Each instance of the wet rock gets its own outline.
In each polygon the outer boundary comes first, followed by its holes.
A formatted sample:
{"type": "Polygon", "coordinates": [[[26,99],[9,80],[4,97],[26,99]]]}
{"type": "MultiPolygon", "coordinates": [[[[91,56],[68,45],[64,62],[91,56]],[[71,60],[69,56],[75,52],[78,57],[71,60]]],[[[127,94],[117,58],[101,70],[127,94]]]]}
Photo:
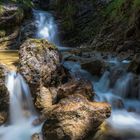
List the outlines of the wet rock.
{"type": "Polygon", "coordinates": [[[51,87],[45,88],[47,87],[40,87],[38,93],[37,91],[37,96],[35,101],[35,105],[38,110],[40,110],[44,115],[44,113],[47,114],[53,109],[54,105],[55,105],[61,101],[61,99],[66,98],[71,95],[75,95],[79,94],[83,96],[87,99],[91,101],[94,97],[94,94],[92,84],[90,82],[81,80],[70,80],[70,81],[57,87],[51,87]]]}
{"type": "Polygon", "coordinates": [[[109,85],[111,88],[114,87],[118,79],[124,74],[124,70],[121,68],[119,68],[119,69],[115,67],[115,68],[112,69],[109,77],[110,77],[110,85],[109,85]]]}
{"type": "Polygon", "coordinates": [[[39,92],[37,92],[37,95],[35,103],[36,108],[40,110],[47,109],[48,111],[51,110],[53,101],[52,93],[49,88],[41,87],[39,88],[39,92]]]}
{"type": "Polygon", "coordinates": [[[129,72],[132,72],[136,74],[140,74],[140,55],[138,54],[136,54],[133,59],[131,63],[129,64],[128,69],[129,72]]]}
{"type": "Polygon", "coordinates": [[[8,71],[6,67],[0,64],[0,124],[4,123],[7,119],[7,115],[9,110],[8,111],[9,105],[9,94],[7,89],[5,85],[5,78],[6,74],[8,71]]]}
{"type": "Polygon", "coordinates": [[[35,35],[36,29],[36,24],[33,19],[29,19],[25,20],[23,24],[21,26],[21,33],[20,40],[21,42],[27,40],[25,39],[31,38],[35,35]]]}
{"type": "Polygon", "coordinates": [[[100,76],[103,72],[105,68],[105,63],[103,61],[99,60],[95,60],[81,64],[81,67],[89,72],[94,75],[100,76]]]}
{"type": "Polygon", "coordinates": [[[92,84],[88,81],[85,81],[81,79],[79,80],[72,80],[69,82],[60,86],[59,88],[58,86],[57,93],[57,100],[59,100],[63,98],[65,98],[70,95],[80,94],[87,98],[88,100],[92,100],[94,96],[92,84]]]}
{"type": "Polygon", "coordinates": [[[78,94],[76,95],[72,95],[68,97],[61,100],[59,104],[55,106],[51,113],[49,114],[48,119],[43,126],[42,132],[43,134],[43,138],[46,140],[46,139],[53,140],[67,140],[65,139],[72,140],[85,139],[87,138],[93,134],[94,135],[98,128],[102,123],[105,119],[109,117],[111,112],[111,108],[109,104],[105,103],[90,102],[83,96],[78,94]]]}
{"type": "Polygon", "coordinates": [[[116,99],[115,101],[115,98],[112,102],[112,107],[113,107],[117,109],[123,109],[124,108],[124,104],[122,99],[116,99]]]}
{"type": "Polygon", "coordinates": [[[58,72],[62,71],[61,70],[60,63],[59,53],[53,44],[51,44],[47,41],[46,40],[28,39],[21,45],[19,54],[20,60],[19,72],[22,74],[30,86],[33,91],[39,87],[41,83],[47,87],[51,85],[53,85],[58,84],[61,79],[62,78],[58,77],[58,72]]]}
{"type": "Polygon", "coordinates": [[[44,140],[41,138],[41,134],[36,133],[32,135],[32,140],[44,140]]]}
{"type": "Polygon", "coordinates": [[[0,112],[0,125],[4,124],[7,120],[8,116],[7,117],[7,112],[0,112]]]}

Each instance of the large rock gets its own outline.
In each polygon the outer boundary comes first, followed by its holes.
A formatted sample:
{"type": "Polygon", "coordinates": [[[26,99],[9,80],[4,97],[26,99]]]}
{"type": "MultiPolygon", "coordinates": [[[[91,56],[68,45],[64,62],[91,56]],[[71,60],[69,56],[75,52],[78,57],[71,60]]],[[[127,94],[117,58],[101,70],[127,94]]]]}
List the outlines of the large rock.
{"type": "Polygon", "coordinates": [[[47,121],[44,123],[42,131],[44,140],[70,140],[79,140],[86,139],[93,136],[94,135],[98,128],[102,123],[105,119],[109,117],[111,112],[111,108],[109,104],[105,103],[101,103],[93,102],[88,101],[85,97],[79,94],[75,95],[71,95],[68,97],[61,100],[59,104],[56,105],[50,114],[48,114],[47,121]]]}
{"type": "Polygon", "coordinates": [[[99,76],[104,72],[105,68],[105,63],[101,60],[96,59],[96,60],[91,61],[83,63],[82,65],[81,63],[81,67],[91,73],[91,74],[99,76]]]}
{"type": "Polygon", "coordinates": [[[44,140],[41,138],[41,134],[36,133],[32,135],[32,140],[44,140]]]}
{"type": "Polygon", "coordinates": [[[37,96],[35,101],[35,105],[37,109],[43,112],[44,112],[44,110],[50,111],[52,109],[53,101],[53,96],[51,90],[49,88],[43,87],[41,86],[39,89],[38,93],[37,91],[37,96]]]}
{"type": "Polygon", "coordinates": [[[37,96],[35,101],[35,105],[37,109],[38,109],[44,113],[51,111],[53,109],[53,105],[59,103],[60,100],[69,96],[70,95],[75,95],[79,94],[83,96],[87,99],[91,101],[93,99],[94,95],[92,84],[90,82],[81,80],[70,80],[70,81],[57,87],[51,87],[45,88],[47,87],[40,86],[38,92],[37,91],[37,96]]]}
{"type": "Polygon", "coordinates": [[[82,80],[83,79],[77,80],[74,79],[70,81],[65,84],[64,84],[57,88],[57,101],[61,100],[60,99],[68,97],[69,95],[73,95],[78,94],[82,95],[89,100],[92,100],[94,96],[93,88],[92,84],[88,81],[82,80]]]}
{"type": "Polygon", "coordinates": [[[8,110],[9,104],[9,96],[8,91],[5,85],[5,77],[7,72],[8,72],[6,67],[0,64],[0,124],[3,124],[7,119],[8,110]]]}
{"type": "Polygon", "coordinates": [[[20,63],[19,70],[33,90],[37,89],[40,85],[41,83],[47,87],[53,84],[54,85],[58,83],[60,79],[59,78],[57,72],[61,71],[60,64],[60,60],[59,53],[55,47],[55,46],[51,44],[45,40],[29,39],[25,41],[20,48],[19,56],[20,58],[20,63]]]}

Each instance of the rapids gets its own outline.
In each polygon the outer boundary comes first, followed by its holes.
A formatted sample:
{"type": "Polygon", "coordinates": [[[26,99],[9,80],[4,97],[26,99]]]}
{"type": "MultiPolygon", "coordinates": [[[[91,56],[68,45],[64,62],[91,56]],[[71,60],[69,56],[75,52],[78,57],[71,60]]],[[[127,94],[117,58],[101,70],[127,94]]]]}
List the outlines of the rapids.
{"type": "MultiPolygon", "coordinates": [[[[96,79],[89,73],[81,68],[80,64],[78,62],[74,62],[68,61],[64,62],[64,67],[66,67],[70,70],[71,74],[78,77],[77,73],[81,75],[86,79],[90,80],[93,84],[96,95],[95,98],[96,101],[104,101],[109,102],[112,106],[112,113],[111,117],[107,120],[107,124],[110,126],[113,133],[116,137],[122,140],[139,140],[140,138],[140,87],[136,91],[133,81],[135,81],[135,76],[131,73],[127,73],[125,69],[129,62],[128,60],[119,61],[115,59],[110,58],[104,61],[110,64],[110,71],[105,71],[101,78],[96,79]],[[115,82],[112,81],[112,73],[117,70],[121,70],[121,74],[115,80],[115,82]]],[[[32,98],[28,86],[24,80],[21,75],[11,71],[8,75],[6,79],[6,85],[9,91],[10,95],[10,120],[9,124],[0,127],[0,140],[31,140],[31,135],[36,132],[40,132],[41,126],[37,127],[33,126],[32,122],[37,116],[32,103],[32,98]]],[[[68,48],[63,47],[60,43],[57,24],[52,14],[39,10],[33,10],[34,22],[36,23],[37,31],[35,34],[35,38],[41,38],[46,39],[51,42],[55,44],[58,48],[58,49],[67,51],[68,48]]]]}
{"type": "MultiPolygon", "coordinates": [[[[107,120],[108,125],[110,125],[110,126],[113,131],[114,135],[116,134],[118,138],[123,138],[123,140],[140,139],[140,126],[139,128],[140,122],[140,100],[139,102],[140,96],[140,88],[136,90],[134,90],[135,88],[135,84],[134,86],[133,81],[135,81],[135,75],[126,72],[126,68],[130,61],[126,60],[120,61],[116,58],[113,58],[109,57],[105,62],[110,64],[110,71],[105,71],[101,78],[95,80],[94,76],[93,76],[89,73],[81,68],[80,64],[77,62],[68,61],[64,62],[64,66],[69,69],[72,75],[77,76],[77,73],[81,75],[84,78],[90,80],[93,84],[96,95],[95,100],[98,101],[104,101],[109,102],[112,106],[112,113],[111,117],[107,120]],[[112,86],[111,85],[113,82],[111,78],[113,72],[118,70],[119,70],[121,71],[121,75],[116,78],[116,80],[112,86]]],[[[38,10],[34,10],[34,15],[36,20],[38,32],[37,32],[36,36],[40,38],[44,38],[47,39],[59,47],[61,46],[59,41],[57,24],[52,14],[42,11],[38,10]]]]}

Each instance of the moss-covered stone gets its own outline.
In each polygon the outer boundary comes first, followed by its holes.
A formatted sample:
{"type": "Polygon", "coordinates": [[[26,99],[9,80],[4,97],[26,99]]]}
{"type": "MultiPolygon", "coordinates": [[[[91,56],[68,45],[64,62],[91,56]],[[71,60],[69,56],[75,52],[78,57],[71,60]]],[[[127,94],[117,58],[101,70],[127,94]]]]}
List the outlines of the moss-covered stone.
{"type": "Polygon", "coordinates": [[[20,54],[19,52],[20,59],[19,57],[20,63],[19,70],[20,72],[25,78],[31,87],[33,85],[39,86],[41,81],[42,81],[44,85],[49,85],[53,83],[57,78],[57,72],[58,67],[60,64],[60,60],[59,53],[55,46],[47,41],[48,40],[40,39],[27,39],[20,47],[20,54]]]}

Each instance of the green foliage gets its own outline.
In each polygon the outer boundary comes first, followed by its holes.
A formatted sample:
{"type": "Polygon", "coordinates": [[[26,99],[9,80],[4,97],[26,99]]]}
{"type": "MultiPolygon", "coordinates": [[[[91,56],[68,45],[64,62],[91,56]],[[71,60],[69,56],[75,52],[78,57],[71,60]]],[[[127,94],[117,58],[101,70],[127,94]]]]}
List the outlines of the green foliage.
{"type": "Polygon", "coordinates": [[[0,0],[0,5],[3,3],[12,3],[19,4],[24,7],[32,7],[33,5],[32,1],[30,0],[0,0]]]}
{"type": "Polygon", "coordinates": [[[72,30],[74,27],[74,25],[73,18],[76,12],[76,8],[74,4],[73,3],[69,3],[69,1],[64,8],[64,11],[63,9],[62,14],[64,18],[65,22],[64,21],[65,25],[63,26],[67,27],[68,30],[72,30]]]}
{"type": "Polygon", "coordinates": [[[125,1],[126,0],[113,0],[107,7],[105,10],[105,15],[109,15],[113,18],[119,15],[120,17],[121,13],[121,8],[123,4],[125,1]]]}
{"type": "Polygon", "coordinates": [[[140,0],[134,0],[133,6],[134,8],[138,8],[139,7],[140,9],[140,0]]]}
{"type": "Polygon", "coordinates": [[[32,7],[33,5],[32,1],[30,0],[10,0],[15,3],[22,4],[23,6],[32,7]]]}
{"type": "Polygon", "coordinates": [[[6,35],[6,31],[4,30],[0,30],[0,37],[4,37],[6,35]]]}
{"type": "Polygon", "coordinates": [[[4,11],[3,7],[0,5],[0,15],[2,15],[4,11]]]}
{"type": "Polygon", "coordinates": [[[73,30],[74,26],[74,17],[77,11],[77,3],[75,1],[69,0],[56,0],[55,3],[55,8],[59,14],[60,15],[62,16],[64,21],[63,24],[64,29],[68,31],[73,30]]]}

